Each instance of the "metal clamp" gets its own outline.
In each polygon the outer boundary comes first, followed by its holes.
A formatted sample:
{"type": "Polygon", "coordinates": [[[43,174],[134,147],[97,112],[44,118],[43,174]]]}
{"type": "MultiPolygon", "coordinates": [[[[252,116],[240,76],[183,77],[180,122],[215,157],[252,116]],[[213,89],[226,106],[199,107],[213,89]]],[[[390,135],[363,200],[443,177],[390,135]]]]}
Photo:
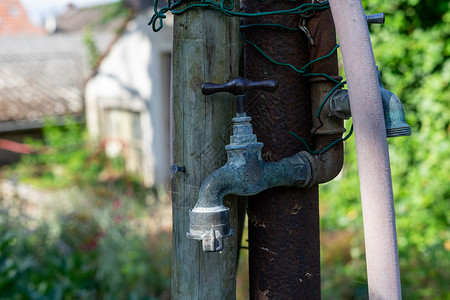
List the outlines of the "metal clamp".
{"type": "Polygon", "coordinates": [[[207,83],[202,84],[202,93],[205,95],[210,95],[219,92],[226,92],[230,93],[234,95],[244,95],[248,92],[252,90],[263,90],[271,92],[275,91],[278,87],[278,83],[274,80],[252,81],[242,77],[238,77],[228,82],[223,84],[207,83]]]}
{"type": "Polygon", "coordinates": [[[311,34],[306,25],[306,19],[302,16],[300,19],[299,24],[299,28],[305,33],[311,44],[313,47],[315,44],[313,38],[311,34]]]}

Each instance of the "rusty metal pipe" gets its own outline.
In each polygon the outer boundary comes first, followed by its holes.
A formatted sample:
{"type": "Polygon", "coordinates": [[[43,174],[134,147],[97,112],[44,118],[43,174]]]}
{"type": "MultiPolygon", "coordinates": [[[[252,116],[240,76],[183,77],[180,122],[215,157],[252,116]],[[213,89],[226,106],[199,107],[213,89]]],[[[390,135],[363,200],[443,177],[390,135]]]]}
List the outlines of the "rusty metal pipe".
{"type": "MultiPolygon", "coordinates": [[[[338,118],[331,114],[329,105],[324,106],[320,114],[322,123],[320,123],[316,115],[319,109],[320,105],[327,95],[336,84],[325,78],[313,78],[310,82],[313,122],[312,137],[315,150],[321,151],[331,143],[339,139],[345,131],[343,124],[343,120],[338,118]]],[[[337,176],[341,170],[344,162],[343,142],[339,142],[325,152],[314,156],[316,167],[316,174],[315,183],[319,184],[328,182],[337,176]]]]}
{"type": "MultiPolygon", "coordinates": [[[[321,123],[316,115],[323,100],[336,84],[325,77],[314,77],[309,80],[311,98],[312,120],[312,140],[315,150],[321,151],[330,144],[340,138],[345,131],[342,120],[331,115],[327,104],[320,113],[321,123]]],[[[318,10],[307,22],[307,26],[315,45],[309,44],[309,49],[310,61],[328,55],[336,45],[336,34],[332,15],[330,10],[318,10]]],[[[341,142],[332,147],[328,151],[314,157],[316,170],[316,174],[315,183],[324,183],[329,181],[336,177],[342,169],[344,158],[343,147],[343,143],[341,142]]],[[[325,59],[320,60],[311,65],[311,73],[322,73],[327,74],[339,81],[342,79],[338,74],[338,63],[336,51],[325,59]]]]}
{"type": "MultiPolygon", "coordinates": [[[[317,184],[309,188],[283,187],[269,189],[255,196],[251,196],[248,203],[249,239],[250,299],[320,299],[320,253],[318,195],[317,184]]],[[[264,144],[262,155],[265,161],[276,161],[304,150],[303,145],[290,135],[289,130],[307,139],[311,129],[311,107],[308,82],[306,78],[287,67],[275,65],[249,44],[245,44],[244,49],[245,77],[251,80],[260,80],[273,79],[279,82],[278,91],[270,94],[260,91],[248,95],[248,114],[252,116],[255,132],[264,144]]],[[[308,38],[302,31],[294,32],[277,28],[265,27],[244,28],[244,37],[256,44],[268,55],[276,61],[288,62],[298,67],[304,66],[309,60],[308,38]]],[[[299,2],[271,0],[261,1],[243,0],[243,11],[250,13],[296,8],[299,2]]],[[[247,18],[243,18],[244,25],[265,23],[282,25],[293,28],[298,27],[300,16],[276,15],[247,18]]]]}
{"type": "Polygon", "coordinates": [[[361,192],[361,197],[363,213],[369,295],[370,299],[401,299],[401,291],[395,219],[391,175],[383,110],[375,62],[363,7],[360,0],[329,0],[340,43],[347,80],[355,134],[361,192]]]}

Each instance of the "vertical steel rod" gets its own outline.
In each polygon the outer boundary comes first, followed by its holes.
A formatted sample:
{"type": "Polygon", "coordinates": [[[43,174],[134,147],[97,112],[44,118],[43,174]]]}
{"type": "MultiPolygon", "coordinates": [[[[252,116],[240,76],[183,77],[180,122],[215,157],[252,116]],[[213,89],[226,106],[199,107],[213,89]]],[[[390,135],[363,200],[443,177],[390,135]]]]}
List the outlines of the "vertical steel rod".
{"type": "Polygon", "coordinates": [[[381,98],[374,57],[364,11],[360,0],[329,0],[341,48],[349,92],[355,136],[361,191],[361,197],[363,213],[369,295],[370,299],[401,299],[401,292],[393,197],[389,157],[381,98]]]}

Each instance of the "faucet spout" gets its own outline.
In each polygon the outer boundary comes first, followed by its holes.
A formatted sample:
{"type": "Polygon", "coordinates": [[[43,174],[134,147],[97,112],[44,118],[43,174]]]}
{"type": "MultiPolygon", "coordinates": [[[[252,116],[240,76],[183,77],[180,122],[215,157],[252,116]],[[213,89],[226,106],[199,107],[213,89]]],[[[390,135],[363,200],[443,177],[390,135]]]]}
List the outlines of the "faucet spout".
{"type": "Polygon", "coordinates": [[[287,185],[307,186],[311,171],[311,167],[309,162],[305,157],[303,153],[299,153],[291,157],[285,158],[277,162],[263,162],[258,156],[259,153],[254,153],[250,152],[243,153],[244,159],[243,163],[238,165],[228,162],[224,166],[210,174],[203,183],[200,190],[198,200],[194,208],[211,208],[223,206],[222,202],[224,195],[233,194],[240,196],[250,196],[272,187],[287,185]]]}
{"type": "Polygon", "coordinates": [[[190,227],[186,237],[202,241],[203,250],[207,252],[220,251],[223,247],[223,238],[228,237],[233,232],[230,226],[229,209],[223,205],[223,197],[228,194],[233,194],[241,196],[250,196],[272,187],[287,185],[307,186],[312,179],[312,171],[310,162],[305,154],[299,153],[276,162],[263,162],[261,153],[262,143],[258,142],[252,130],[251,119],[243,113],[234,118],[233,134],[230,139],[230,144],[226,146],[228,159],[226,164],[209,175],[201,186],[198,200],[195,206],[190,212],[190,227]]]}
{"type": "Polygon", "coordinates": [[[206,208],[217,207],[222,206],[222,200],[225,195],[233,193],[235,181],[235,178],[232,173],[232,170],[228,164],[227,164],[222,167],[216,170],[207,177],[202,184],[200,189],[199,196],[198,200],[194,208],[206,208]]]}

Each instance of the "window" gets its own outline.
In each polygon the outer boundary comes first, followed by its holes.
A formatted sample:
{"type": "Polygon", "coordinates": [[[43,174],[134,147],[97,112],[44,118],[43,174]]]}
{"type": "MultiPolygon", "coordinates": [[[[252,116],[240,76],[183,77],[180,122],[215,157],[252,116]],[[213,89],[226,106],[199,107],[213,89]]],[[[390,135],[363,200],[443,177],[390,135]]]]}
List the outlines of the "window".
{"type": "Polygon", "coordinates": [[[133,172],[138,173],[142,173],[142,158],[143,160],[142,146],[141,113],[135,112],[119,108],[109,108],[105,110],[105,119],[103,131],[103,136],[106,141],[117,142],[118,141],[123,144],[122,154],[126,164],[127,170],[133,172]]]}

